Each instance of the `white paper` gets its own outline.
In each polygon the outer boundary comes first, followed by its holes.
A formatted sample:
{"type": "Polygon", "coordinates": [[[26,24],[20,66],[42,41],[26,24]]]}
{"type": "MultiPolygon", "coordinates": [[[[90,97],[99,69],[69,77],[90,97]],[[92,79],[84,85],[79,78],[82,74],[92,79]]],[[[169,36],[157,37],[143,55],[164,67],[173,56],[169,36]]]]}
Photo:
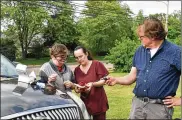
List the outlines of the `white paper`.
{"type": "Polygon", "coordinates": [[[18,64],[17,63],[16,70],[19,75],[22,74],[27,74],[27,71],[26,73],[27,66],[22,64],[18,64]]]}
{"type": "Polygon", "coordinates": [[[34,71],[33,71],[29,74],[29,78],[30,77],[36,78],[36,75],[34,71]]]}
{"type": "Polygon", "coordinates": [[[19,82],[30,83],[31,81],[31,80],[28,75],[21,74],[20,76],[19,74],[18,81],[19,82]]]}
{"type": "Polygon", "coordinates": [[[30,81],[29,82],[30,84],[35,81],[36,77],[36,75],[34,71],[32,71],[29,75],[30,81]]]}
{"type": "Polygon", "coordinates": [[[28,88],[28,86],[29,84],[21,82],[18,82],[18,86],[25,87],[23,88],[28,88]]]}

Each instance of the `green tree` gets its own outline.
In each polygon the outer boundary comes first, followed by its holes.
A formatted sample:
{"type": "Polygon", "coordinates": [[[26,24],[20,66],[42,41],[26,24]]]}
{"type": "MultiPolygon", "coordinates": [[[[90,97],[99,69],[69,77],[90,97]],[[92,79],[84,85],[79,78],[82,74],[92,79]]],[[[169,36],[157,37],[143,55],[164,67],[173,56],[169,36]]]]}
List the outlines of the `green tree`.
{"type": "MultiPolygon", "coordinates": [[[[12,24],[9,24],[8,26],[8,34],[14,35],[15,38],[13,39],[18,40],[18,41],[21,48],[22,56],[22,58],[26,58],[27,54],[28,47],[29,47],[34,37],[41,33],[42,29],[44,26],[44,24],[43,24],[48,16],[48,15],[44,8],[42,7],[40,7],[40,2],[31,1],[20,1],[22,2],[16,1],[2,1],[1,3],[2,13],[1,11],[1,16],[2,20],[6,21],[7,20],[11,21],[12,24]],[[13,34],[17,34],[15,35],[13,34]]],[[[6,35],[6,37],[10,37],[8,36],[6,35]]],[[[7,33],[7,32],[3,32],[6,33],[7,33]]]]}
{"type": "Polygon", "coordinates": [[[158,19],[164,23],[162,24],[165,24],[166,18],[166,14],[164,13],[157,13],[155,14],[150,14],[149,17],[154,17],[158,19]]]}
{"type": "Polygon", "coordinates": [[[79,31],[81,35],[80,34],[79,40],[82,44],[89,48],[94,53],[98,55],[103,55],[107,53],[111,48],[115,46],[115,42],[118,41],[122,41],[122,39],[121,38],[125,36],[131,38],[133,37],[132,24],[132,20],[131,15],[130,17],[131,12],[127,5],[122,5],[117,1],[92,1],[88,0],[85,5],[89,9],[84,9],[82,14],[86,15],[78,22],[79,31]]]}
{"type": "Polygon", "coordinates": [[[48,19],[47,26],[44,30],[44,34],[43,36],[45,40],[45,45],[47,46],[51,46],[54,42],[58,42],[64,44],[68,46],[77,42],[77,31],[76,24],[74,21],[74,13],[73,8],[69,2],[64,1],[61,1],[57,2],[46,2],[47,6],[48,5],[52,7],[47,9],[51,12],[51,17],[52,18],[48,19]],[[52,9],[53,8],[55,9],[52,9]]]}
{"type": "Polygon", "coordinates": [[[133,25],[132,29],[133,33],[134,31],[133,40],[137,40],[138,38],[137,31],[136,33],[137,27],[141,24],[142,24],[145,19],[146,16],[143,15],[143,10],[139,10],[138,14],[134,17],[133,21],[133,25]]]}
{"type": "Polygon", "coordinates": [[[174,11],[173,13],[169,15],[168,24],[168,37],[169,41],[170,41],[178,45],[181,45],[180,38],[181,40],[181,11],[174,11]]]}
{"type": "Polygon", "coordinates": [[[134,19],[134,26],[138,26],[138,25],[142,24],[145,19],[145,16],[143,14],[143,10],[139,10],[139,11],[135,18],[134,19]]]}
{"type": "Polygon", "coordinates": [[[139,25],[142,24],[146,16],[143,15],[143,11],[141,10],[140,10],[137,15],[133,18],[133,23],[132,30],[134,34],[133,35],[132,39],[128,38],[122,38],[123,41],[116,43],[116,46],[111,49],[109,53],[106,57],[110,62],[114,64],[115,71],[128,72],[129,72],[132,66],[132,61],[134,53],[139,45],[140,45],[140,41],[137,35],[136,30],[139,25]]]}

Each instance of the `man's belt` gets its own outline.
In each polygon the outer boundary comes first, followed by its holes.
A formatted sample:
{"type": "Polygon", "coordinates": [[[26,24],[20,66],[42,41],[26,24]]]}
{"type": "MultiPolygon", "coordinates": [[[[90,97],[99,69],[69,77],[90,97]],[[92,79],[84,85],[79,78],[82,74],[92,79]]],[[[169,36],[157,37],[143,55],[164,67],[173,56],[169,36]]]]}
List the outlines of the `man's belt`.
{"type": "Polygon", "coordinates": [[[163,103],[162,99],[151,99],[147,97],[137,97],[136,95],[136,99],[137,98],[144,102],[148,103],[159,104],[163,104],[163,103]]]}

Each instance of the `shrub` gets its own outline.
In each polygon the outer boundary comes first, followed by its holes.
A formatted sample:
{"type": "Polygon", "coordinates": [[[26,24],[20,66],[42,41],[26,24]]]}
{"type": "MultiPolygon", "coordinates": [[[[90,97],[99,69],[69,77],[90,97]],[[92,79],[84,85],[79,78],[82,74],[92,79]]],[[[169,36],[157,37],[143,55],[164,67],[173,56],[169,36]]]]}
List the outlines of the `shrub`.
{"type": "Polygon", "coordinates": [[[43,56],[44,46],[38,42],[35,41],[32,45],[32,47],[30,49],[28,54],[27,55],[28,58],[34,58],[39,59],[43,56]]]}
{"type": "Polygon", "coordinates": [[[1,52],[0,53],[7,57],[8,58],[12,61],[15,61],[16,59],[16,49],[17,49],[15,45],[15,42],[12,40],[7,39],[3,38],[1,38],[1,45],[0,50],[1,52]]]}
{"type": "Polygon", "coordinates": [[[124,38],[122,42],[118,42],[116,46],[110,50],[108,55],[104,58],[110,61],[109,62],[113,64],[114,66],[114,70],[116,71],[125,72],[129,72],[131,68],[132,64],[132,59],[136,49],[139,45],[139,42],[134,41],[127,38],[126,39],[124,38]]]}

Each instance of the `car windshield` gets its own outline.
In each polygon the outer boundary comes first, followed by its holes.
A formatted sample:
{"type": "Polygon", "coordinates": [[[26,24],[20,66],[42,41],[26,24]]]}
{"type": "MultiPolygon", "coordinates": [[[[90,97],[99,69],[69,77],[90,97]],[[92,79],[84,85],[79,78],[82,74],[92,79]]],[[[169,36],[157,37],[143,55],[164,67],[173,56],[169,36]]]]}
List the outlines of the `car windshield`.
{"type": "Polygon", "coordinates": [[[4,56],[1,54],[1,75],[0,73],[1,77],[12,78],[18,77],[18,75],[15,67],[13,63],[4,56]]]}

